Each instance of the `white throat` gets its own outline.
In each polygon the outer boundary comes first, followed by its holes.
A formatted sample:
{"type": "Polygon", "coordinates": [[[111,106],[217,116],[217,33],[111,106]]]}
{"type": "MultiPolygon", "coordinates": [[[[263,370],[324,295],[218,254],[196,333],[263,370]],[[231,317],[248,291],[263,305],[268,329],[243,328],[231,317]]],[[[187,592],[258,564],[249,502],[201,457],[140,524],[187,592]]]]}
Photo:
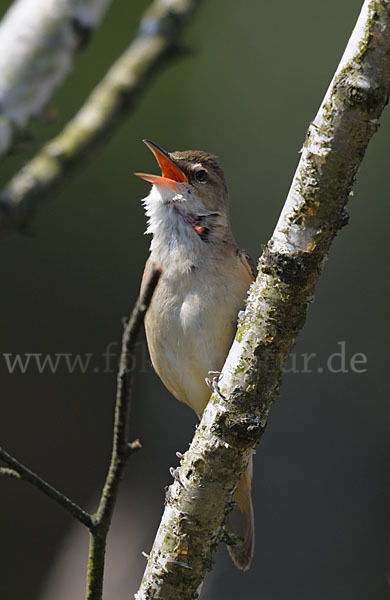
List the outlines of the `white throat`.
{"type": "Polygon", "coordinates": [[[188,184],[180,184],[178,193],[168,187],[153,185],[150,194],[142,201],[148,218],[148,225],[145,233],[154,235],[150,247],[152,260],[160,264],[165,273],[174,272],[181,274],[187,273],[194,267],[199,267],[210,255],[210,244],[204,241],[196,232],[188,220],[191,216],[204,217],[214,213],[207,211],[201,203],[195,198],[188,184]]]}

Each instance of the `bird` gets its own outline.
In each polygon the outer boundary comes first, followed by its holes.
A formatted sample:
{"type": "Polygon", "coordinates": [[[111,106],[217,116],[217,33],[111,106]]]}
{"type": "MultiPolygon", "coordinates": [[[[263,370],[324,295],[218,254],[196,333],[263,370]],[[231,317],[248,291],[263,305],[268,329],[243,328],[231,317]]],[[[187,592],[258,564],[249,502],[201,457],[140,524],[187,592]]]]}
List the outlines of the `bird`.
{"type": "MultiPolygon", "coordinates": [[[[200,418],[211,396],[211,390],[205,381],[210,372],[220,373],[234,338],[238,314],[244,307],[248,289],[256,276],[256,269],[249,255],[238,248],[231,229],[228,202],[228,189],[223,170],[215,156],[203,151],[182,151],[168,152],[150,140],[143,140],[154,155],[161,170],[161,175],[134,173],[153,185],[149,194],[142,200],[148,221],[146,233],[152,235],[150,254],[145,266],[140,293],[154,264],[161,268],[162,274],[145,317],[145,332],[152,365],[167,389],[179,400],[187,404],[200,418]]],[[[234,496],[236,506],[229,518],[228,527],[242,540],[235,545],[228,546],[229,553],[236,566],[242,570],[249,569],[254,551],[254,518],[251,494],[252,460],[242,476],[234,496]]]]}

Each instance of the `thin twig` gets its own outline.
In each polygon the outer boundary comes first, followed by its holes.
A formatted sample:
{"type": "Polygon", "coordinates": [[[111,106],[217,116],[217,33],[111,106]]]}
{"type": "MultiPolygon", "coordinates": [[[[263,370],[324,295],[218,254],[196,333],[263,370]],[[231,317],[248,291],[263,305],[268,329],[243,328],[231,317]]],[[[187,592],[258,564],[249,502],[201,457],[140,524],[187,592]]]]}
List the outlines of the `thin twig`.
{"type": "Polygon", "coordinates": [[[129,444],[128,435],[128,425],[133,378],[131,362],[136,340],[147,310],[160,277],[161,271],[158,267],[154,267],[147,281],[143,292],[138,299],[129,320],[125,325],[122,340],[122,348],[117,379],[117,388],[115,410],[113,444],[110,464],[97,512],[93,516],[94,527],[91,531],[87,583],[87,600],[100,600],[102,593],[106,539],[115,505],[119,486],[129,455],[141,446],[138,440],[129,444]]]}
{"type": "Polygon", "coordinates": [[[80,507],[63,494],[21,463],[15,458],[5,451],[4,449],[0,448],[0,459],[8,465],[10,469],[1,468],[0,474],[17,477],[31,484],[62,506],[84,525],[90,529],[94,526],[91,515],[86,512],[80,507]]]}
{"type": "Polygon", "coordinates": [[[166,59],[174,54],[178,56],[177,47],[179,34],[202,0],[154,0],[142,18],[137,36],[125,52],[119,57],[76,115],[55,138],[42,147],[39,153],[18,172],[0,193],[0,232],[11,229],[22,228],[51,193],[69,174],[70,170],[88,156],[89,152],[96,149],[97,143],[107,137],[131,111],[153,75],[157,74],[166,63],[166,59]]]}
{"type": "Polygon", "coordinates": [[[100,600],[102,596],[106,539],[114,510],[120,482],[129,456],[141,447],[139,440],[129,443],[128,436],[128,425],[133,377],[131,363],[136,340],[161,274],[161,268],[154,266],[145,285],[143,293],[139,297],[134,307],[129,320],[125,325],[122,340],[122,349],[119,365],[115,406],[114,431],[111,458],[106,480],[102,493],[98,509],[94,515],[90,515],[64,495],[0,447],[0,459],[11,468],[0,467],[0,476],[20,478],[30,483],[62,506],[90,530],[90,543],[88,563],[87,600],[100,600]]]}
{"type": "Polygon", "coordinates": [[[127,448],[127,452],[128,456],[130,456],[135,453],[142,448],[141,442],[137,439],[132,442],[128,443],[127,448]]]}
{"type": "Polygon", "coordinates": [[[246,469],[254,448],[260,441],[265,429],[270,408],[279,388],[283,367],[305,322],[307,308],[312,300],[315,287],[331,244],[338,230],[346,224],[345,206],[366,148],[378,125],[378,120],[388,100],[390,88],[390,2],[381,0],[366,0],[349,44],[334,78],[308,134],[290,192],[275,231],[259,262],[259,275],[251,288],[245,312],[240,316],[236,336],[222,372],[220,394],[213,394],[205,410],[190,447],[184,457],[175,482],[170,486],[163,515],[140,588],[136,596],[137,600],[192,600],[199,597],[199,589],[212,563],[212,553],[219,541],[225,516],[241,475],[246,469]]]}
{"type": "Polygon", "coordinates": [[[133,377],[131,362],[137,337],[161,274],[161,268],[154,266],[136,303],[129,319],[125,325],[122,340],[122,348],[117,379],[117,388],[115,409],[113,443],[110,464],[98,509],[94,515],[90,515],[39,476],[26,467],[2,448],[0,448],[0,458],[10,468],[0,467],[0,476],[5,476],[19,478],[30,483],[62,506],[90,530],[90,544],[88,564],[87,595],[87,600],[100,600],[102,596],[106,540],[116,501],[120,482],[129,456],[141,447],[139,440],[128,442],[128,420],[130,408],[133,377]]]}

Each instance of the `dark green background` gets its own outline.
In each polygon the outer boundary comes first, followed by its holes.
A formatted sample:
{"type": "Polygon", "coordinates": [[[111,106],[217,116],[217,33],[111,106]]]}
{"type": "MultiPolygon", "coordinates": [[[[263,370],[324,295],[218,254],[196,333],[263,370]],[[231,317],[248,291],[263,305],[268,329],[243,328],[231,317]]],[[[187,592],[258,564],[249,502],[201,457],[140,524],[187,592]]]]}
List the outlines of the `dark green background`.
{"type": "MultiPolygon", "coordinates": [[[[102,355],[108,343],[120,340],[122,320],[135,300],[149,243],[140,199],[148,193],[148,184],[132,176],[132,171],[157,171],[154,160],[140,139],[147,137],[170,149],[203,149],[219,155],[230,185],[232,222],[237,241],[256,258],[272,232],[288,190],[308,124],[314,116],[356,20],[361,2],[353,0],[274,2],[208,0],[182,39],[194,53],[170,65],[149,87],[133,115],[104,144],[39,213],[31,228],[36,237],[9,236],[1,242],[0,372],[2,392],[0,444],[82,505],[92,507],[105,475],[110,445],[115,373],[70,374],[63,367],[54,375],[31,368],[23,375],[8,374],[2,353],[94,353],[93,365],[104,369],[102,355]]],[[[317,353],[314,373],[287,374],[255,462],[254,499],[257,531],[254,564],[246,575],[235,570],[221,546],[204,589],[203,600],[232,600],[238,597],[258,597],[264,600],[383,600],[388,597],[389,481],[388,284],[389,160],[390,115],[388,110],[366,154],[350,206],[351,221],[334,243],[296,353],[317,353]],[[344,340],[348,358],[359,351],[368,357],[366,374],[316,372],[344,340]]],[[[141,552],[149,552],[162,510],[165,486],[170,482],[168,467],[177,463],[174,451],[187,449],[196,421],[188,409],[171,398],[150,368],[140,344],[131,427],[132,437],[140,437],[145,448],[130,461],[109,541],[106,599],[123,600],[136,591],[146,561],[141,552]]],[[[84,586],[87,533],[62,510],[26,484],[3,478],[0,482],[0,597],[4,600],[82,600],[84,586]]],[[[32,124],[36,139],[27,154],[8,157],[1,170],[2,183],[39,147],[39,143],[59,131],[131,38],[147,1],[117,0],[87,49],[77,58],[75,71],[55,97],[58,119],[54,124],[32,124]]],[[[2,14],[10,3],[0,1],[2,14]]]]}

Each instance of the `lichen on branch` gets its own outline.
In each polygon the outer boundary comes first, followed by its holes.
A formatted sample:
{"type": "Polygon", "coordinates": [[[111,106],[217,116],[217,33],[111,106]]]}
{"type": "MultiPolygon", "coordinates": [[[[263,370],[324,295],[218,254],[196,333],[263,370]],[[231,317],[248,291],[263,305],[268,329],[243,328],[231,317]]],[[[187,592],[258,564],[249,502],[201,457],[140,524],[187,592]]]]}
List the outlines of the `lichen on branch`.
{"type": "Polygon", "coordinates": [[[100,22],[112,0],[15,0],[3,18],[0,24],[0,156],[6,153],[12,145],[16,132],[26,128],[31,118],[43,116],[46,108],[57,88],[71,72],[74,53],[100,22]]]}
{"type": "Polygon", "coordinates": [[[266,426],[268,413],[280,386],[282,369],[301,329],[327,254],[334,237],[347,220],[346,205],[359,167],[370,139],[378,126],[378,120],[387,102],[390,88],[390,4],[381,0],[366,0],[348,46],[314,121],[310,125],[299,164],[277,226],[259,262],[259,274],[251,288],[245,312],[240,317],[236,336],[224,367],[220,385],[222,396],[213,394],[190,446],[183,459],[175,481],[169,489],[164,513],[136,599],[192,600],[198,597],[206,572],[210,569],[212,558],[233,493],[254,449],[259,443],[266,426]]]}

